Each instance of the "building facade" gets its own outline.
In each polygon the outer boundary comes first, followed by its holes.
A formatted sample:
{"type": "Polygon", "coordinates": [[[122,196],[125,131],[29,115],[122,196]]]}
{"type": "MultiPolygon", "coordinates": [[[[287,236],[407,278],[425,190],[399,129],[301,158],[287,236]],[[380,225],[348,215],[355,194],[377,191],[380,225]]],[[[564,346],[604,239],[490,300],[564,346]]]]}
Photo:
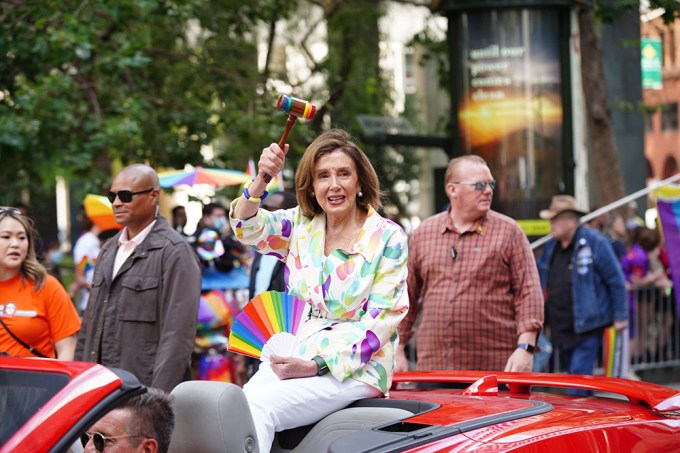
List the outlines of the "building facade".
{"type": "Polygon", "coordinates": [[[678,128],[678,106],[680,102],[680,54],[678,50],[680,46],[680,25],[677,21],[665,26],[660,16],[649,20],[642,19],[641,28],[641,36],[647,38],[657,38],[661,40],[662,58],[662,89],[647,89],[643,90],[644,103],[647,110],[645,125],[644,153],[648,164],[647,177],[652,180],[659,180],[667,178],[677,173],[680,160],[680,132],[678,128]]]}

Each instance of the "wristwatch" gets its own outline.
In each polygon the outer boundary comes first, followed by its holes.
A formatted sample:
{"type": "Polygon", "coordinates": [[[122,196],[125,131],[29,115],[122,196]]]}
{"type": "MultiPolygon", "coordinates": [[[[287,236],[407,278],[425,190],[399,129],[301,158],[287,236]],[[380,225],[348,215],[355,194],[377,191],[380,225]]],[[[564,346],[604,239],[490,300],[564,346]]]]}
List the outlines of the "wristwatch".
{"type": "Polygon", "coordinates": [[[312,359],[317,365],[318,369],[317,376],[322,376],[328,373],[329,369],[325,361],[322,357],[317,355],[312,358],[312,359]]]}
{"type": "Polygon", "coordinates": [[[532,354],[535,352],[535,346],[530,344],[524,343],[519,343],[521,344],[517,344],[517,348],[525,350],[529,353],[532,354]]]}

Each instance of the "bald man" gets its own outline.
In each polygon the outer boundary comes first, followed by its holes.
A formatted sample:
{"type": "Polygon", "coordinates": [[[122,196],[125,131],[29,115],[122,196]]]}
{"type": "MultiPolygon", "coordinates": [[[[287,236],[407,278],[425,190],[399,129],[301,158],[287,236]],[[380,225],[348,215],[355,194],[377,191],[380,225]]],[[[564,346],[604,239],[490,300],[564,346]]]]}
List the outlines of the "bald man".
{"type": "Polygon", "coordinates": [[[416,332],[417,370],[492,370],[514,372],[532,371],[533,353],[544,318],[543,297],[534,257],[526,236],[514,220],[490,209],[496,184],[486,162],[478,155],[464,155],[451,160],[445,174],[445,190],[450,203],[449,209],[424,220],[409,239],[408,274],[409,312],[399,326],[400,342],[396,357],[398,371],[407,371],[409,366],[404,353],[404,346],[416,332]],[[416,331],[416,320],[420,312],[421,318],[416,331]]]}
{"type": "Polygon", "coordinates": [[[196,255],[180,234],[173,230],[166,220],[159,215],[160,186],[156,171],[147,165],[135,164],[122,169],[114,178],[108,197],[112,203],[115,220],[125,228],[103,246],[96,263],[89,302],[85,312],[76,350],[76,360],[95,362],[127,370],[135,374],[142,384],[170,392],[178,383],[191,378],[190,360],[195,338],[198,305],[200,296],[201,276],[196,255]]]}

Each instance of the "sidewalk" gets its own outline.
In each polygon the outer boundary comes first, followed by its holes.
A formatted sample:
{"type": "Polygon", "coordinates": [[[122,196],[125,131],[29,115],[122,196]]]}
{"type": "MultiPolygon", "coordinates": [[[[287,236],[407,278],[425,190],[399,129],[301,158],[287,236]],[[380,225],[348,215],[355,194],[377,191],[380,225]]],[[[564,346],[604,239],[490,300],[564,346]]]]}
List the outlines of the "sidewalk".
{"type": "Polygon", "coordinates": [[[640,379],[647,382],[650,382],[680,390],[680,366],[676,366],[674,367],[661,368],[641,371],[637,373],[640,379]]]}

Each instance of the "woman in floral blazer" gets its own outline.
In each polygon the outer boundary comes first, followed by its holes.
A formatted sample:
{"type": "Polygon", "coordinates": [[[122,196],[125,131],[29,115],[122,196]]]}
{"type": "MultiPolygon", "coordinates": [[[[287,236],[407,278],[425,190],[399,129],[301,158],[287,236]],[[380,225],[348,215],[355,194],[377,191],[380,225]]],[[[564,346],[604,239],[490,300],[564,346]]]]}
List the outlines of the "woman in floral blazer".
{"type": "Polygon", "coordinates": [[[366,156],[343,130],[331,130],[319,136],[305,151],[296,173],[295,183],[299,206],[292,209],[269,212],[258,207],[262,197],[266,196],[264,174],[275,175],[282,170],[286,151],[274,144],[263,150],[259,163],[259,174],[231,205],[231,225],[239,240],[286,262],[287,292],[309,304],[308,319],[297,334],[297,350],[293,357],[272,356],[244,387],[255,423],[261,451],[270,451],[275,432],[312,423],[358,399],[387,394],[394,371],[394,352],[398,343],[397,325],[407,313],[409,304],[406,288],[407,256],[407,238],[401,227],[375,212],[381,207],[379,182],[375,171],[366,156]]]}

